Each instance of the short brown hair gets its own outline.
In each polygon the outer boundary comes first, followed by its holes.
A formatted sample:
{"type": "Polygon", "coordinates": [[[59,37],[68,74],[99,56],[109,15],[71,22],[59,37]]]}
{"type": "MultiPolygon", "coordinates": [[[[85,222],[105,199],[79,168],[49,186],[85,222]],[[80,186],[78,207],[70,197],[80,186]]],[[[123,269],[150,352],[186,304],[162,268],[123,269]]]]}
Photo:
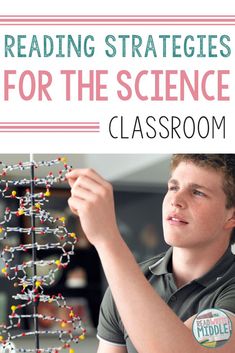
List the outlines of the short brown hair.
{"type": "MultiPolygon", "coordinates": [[[[201,167],[213,169],[222,173],[224,177],[223,185],[223,189],[225,193],[227,201],[226,208],[230,208],[235,207],[235,154],[173,154],[171,162],[171,170],[173,170],[178,166],[180,162],[191,162],[196,165],[201,167]]],[[[234,228],[231,235],[231,244],[235,243],[235,228],[234,228]]]]}

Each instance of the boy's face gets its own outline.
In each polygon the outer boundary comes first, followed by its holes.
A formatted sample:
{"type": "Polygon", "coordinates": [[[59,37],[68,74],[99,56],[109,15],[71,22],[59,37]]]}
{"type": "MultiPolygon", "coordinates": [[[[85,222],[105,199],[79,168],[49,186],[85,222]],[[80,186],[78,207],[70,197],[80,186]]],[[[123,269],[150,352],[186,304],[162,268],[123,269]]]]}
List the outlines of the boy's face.
{"type": "Polygon", "coordinates": [[[172,246],[186,248],[204,247],[215,242],[220,246],[225,245],[229,243],[231,229],[234,225],[234,220],[230,221],[234,214],[234,208],[230,209],[226,209],[226,196],[222,188],[223,182],[223,177],[222,173],[217,172],[212,169],[202,168],[190,162],[181,162],[173,172],[168,184],[168,190],[163,202],[163,222],[164,236],[166,243],[172,246]]]}

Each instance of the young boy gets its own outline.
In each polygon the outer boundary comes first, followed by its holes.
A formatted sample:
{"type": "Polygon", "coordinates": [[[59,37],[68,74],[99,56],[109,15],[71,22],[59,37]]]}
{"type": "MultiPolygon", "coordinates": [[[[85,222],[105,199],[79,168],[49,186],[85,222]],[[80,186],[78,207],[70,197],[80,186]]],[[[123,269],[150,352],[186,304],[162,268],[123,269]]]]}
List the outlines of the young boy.
{"type": "MultiPolygon", "coordinates": [[[[193,353],[208,352],[208,348],[201,346],[194,337],[192,331],[192,324],[197,313],[203,310],[216,307],[225,311],[235,327],[235,256],[231,253],[230,246],[234,236],[235,218],[235,155],[204,154],[174,155],[172,161],[172,174],[168,184],[168,190],[163,203],[163,219],[164,239],[171,247],[166,253],[144,263],[140,269],[119,233],[115,217],[112,186],[92,170],[74,170],[67,175],[71,190],[70,209],[79,216],[83,229],[89,240],[96,248],[99,254],[110,288],[106,293],[101,307],[98,334],[100,341],[98,353],[193,353]]],[[[235,353],[235,332],[231,337],[222,347],[216,348],[219,353],[235,353]]]]}

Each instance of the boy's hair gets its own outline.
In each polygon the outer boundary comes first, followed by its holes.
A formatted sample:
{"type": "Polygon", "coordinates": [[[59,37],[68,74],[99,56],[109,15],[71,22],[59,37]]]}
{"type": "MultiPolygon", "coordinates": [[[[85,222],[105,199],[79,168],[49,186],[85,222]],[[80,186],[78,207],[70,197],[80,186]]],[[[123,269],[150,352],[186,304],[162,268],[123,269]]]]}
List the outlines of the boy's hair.
{"type": "MultiPolygon", "coordinates": [[[[208,168],[213,169],[222,173],[224,178],[223,179],[223,189],[225,193],[227,201],[226,208],[230,208],[235,207],[235,154],[173,154],[171,162],[171,170],[174,170],[178,166],[180,162],[191,162],[196,165],[200,167],[208,168]]],[[[235,227],[232,232],[230,242],[231,244],[235,243],[235,227]]]]}

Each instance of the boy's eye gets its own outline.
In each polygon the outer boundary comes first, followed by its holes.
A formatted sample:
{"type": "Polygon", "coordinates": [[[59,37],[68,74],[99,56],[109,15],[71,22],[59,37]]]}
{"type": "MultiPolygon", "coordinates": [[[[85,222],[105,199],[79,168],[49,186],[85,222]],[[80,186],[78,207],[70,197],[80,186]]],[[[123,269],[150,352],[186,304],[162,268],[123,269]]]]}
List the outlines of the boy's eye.
{"type": "Polygon", "coordinates": [[[174,185],[172,185],[168,187],[169,192],[170,191],[173,191],[178,190],[178,186],[174,185]]]}
{"type": "Polygon", "coordinates": [[[193,190],[193,194],[199,196],[204,196],[206,195],[202,192],[198,190],[193,190]]]}

